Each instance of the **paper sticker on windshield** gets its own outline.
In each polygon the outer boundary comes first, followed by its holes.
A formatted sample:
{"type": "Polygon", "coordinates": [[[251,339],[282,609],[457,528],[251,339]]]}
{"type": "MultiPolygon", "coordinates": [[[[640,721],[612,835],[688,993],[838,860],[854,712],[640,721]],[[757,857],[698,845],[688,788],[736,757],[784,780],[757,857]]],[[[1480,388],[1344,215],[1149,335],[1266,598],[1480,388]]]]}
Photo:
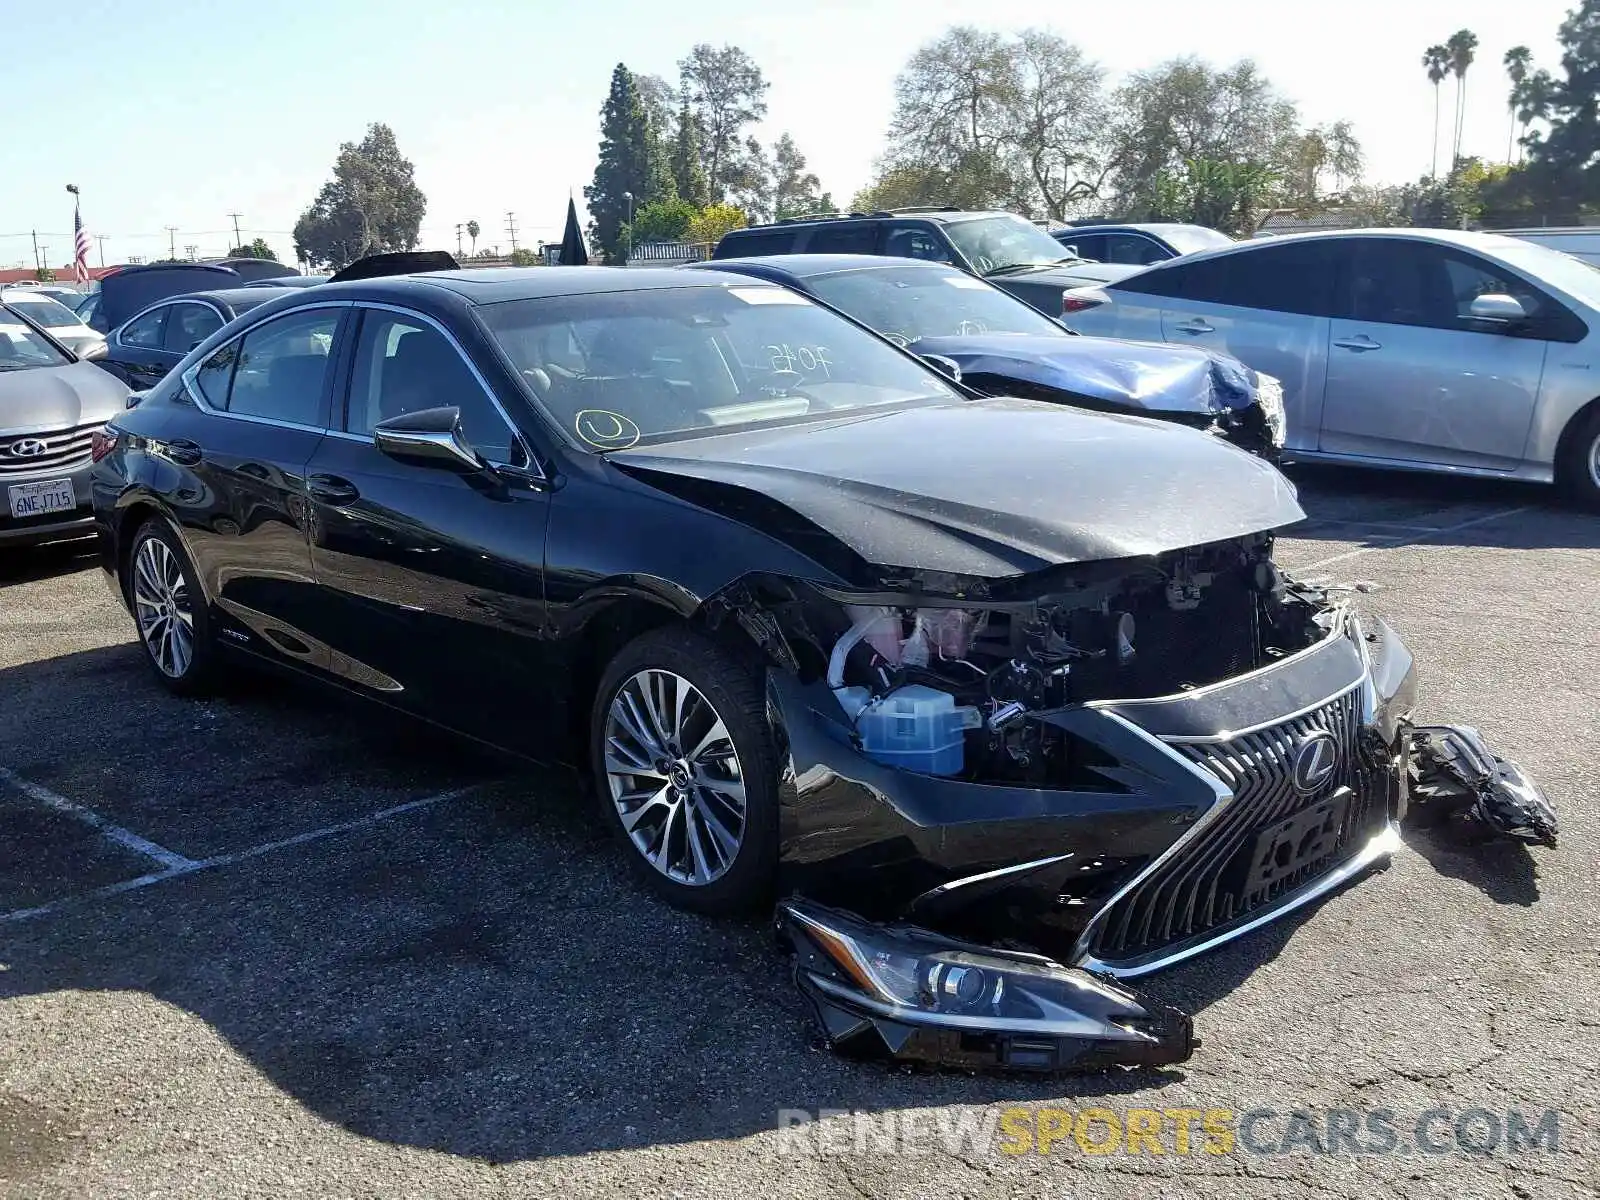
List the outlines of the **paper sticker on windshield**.
{"type": "Polygon", "coordinates": [[[950,287],[973,290],[985,290],[989,285],[980,280],[964,275],[951,275],[945,277],[945,281],[950,287]]]}
{"type": "Polygon", "coordinates": [[[626,449],[636,443],[642,435],[637,425],[627,417],[607,410],[581,410],[574,417],[574,427],[579,437],[599,449],[606,450],[626,449]]]}
{"type": "Polygon", "coordinates": [[[797,294],[780,287],[760,288],[734,287],[728,289],[731,294],[750,304],[779,304],[804,305],[808,302],[797,294]]]}

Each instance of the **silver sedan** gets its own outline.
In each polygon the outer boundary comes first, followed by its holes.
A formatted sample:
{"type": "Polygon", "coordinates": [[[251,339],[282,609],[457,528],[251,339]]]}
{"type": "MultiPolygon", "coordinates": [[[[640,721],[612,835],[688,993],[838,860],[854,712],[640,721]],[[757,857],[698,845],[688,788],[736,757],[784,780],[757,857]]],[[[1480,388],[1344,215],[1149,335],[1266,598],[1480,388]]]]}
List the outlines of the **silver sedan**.
{"type": "Polygon", "coordinates": [[[1172,260],[1118,282],[1066,293],[1064,318],[1079,333],[1203,346],[1228,353],[1283,381],[1288,424],[1286,457],[1555,482],[1576,500],[1600,508],[1600,269],[1544,247],[1498,235],[1440,230],[1365,230],[1258,240],[1172,260]]]}

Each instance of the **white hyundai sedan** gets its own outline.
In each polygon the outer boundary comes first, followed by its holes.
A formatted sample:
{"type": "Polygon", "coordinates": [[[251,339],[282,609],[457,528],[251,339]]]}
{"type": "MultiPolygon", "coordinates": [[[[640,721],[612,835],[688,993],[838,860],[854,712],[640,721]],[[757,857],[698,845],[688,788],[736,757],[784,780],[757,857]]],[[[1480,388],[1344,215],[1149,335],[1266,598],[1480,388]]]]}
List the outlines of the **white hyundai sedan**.
{"type": "Polygon", "coordinates": [[[1079,333],[1203,346],[1225,352],[1283,382],[1288,425],[1285,452],[1289,458],[1555,482],[1572,498],[1600,508],[1600,270],[1574,258],[1512,237],[1456,231],[1375,229],[1283,237],[1244,243],[1174,259],[1114,283],[1067,291],[1063,319],[1079,333]]]}

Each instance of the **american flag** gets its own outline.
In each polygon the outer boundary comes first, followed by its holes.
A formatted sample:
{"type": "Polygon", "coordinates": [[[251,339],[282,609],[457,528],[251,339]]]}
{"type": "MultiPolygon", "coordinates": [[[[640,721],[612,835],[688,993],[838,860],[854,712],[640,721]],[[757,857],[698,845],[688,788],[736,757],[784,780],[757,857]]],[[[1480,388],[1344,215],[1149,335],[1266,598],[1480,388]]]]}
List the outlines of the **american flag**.
{"type": "Polygon", "coordinates": [[[91,237],[81,217],[81,213],[75,204],[74,224],[75,228],[75,240],[74,277],[79,283],[87,282],[89,276],[88,259],[91,243],[91,237]]]}

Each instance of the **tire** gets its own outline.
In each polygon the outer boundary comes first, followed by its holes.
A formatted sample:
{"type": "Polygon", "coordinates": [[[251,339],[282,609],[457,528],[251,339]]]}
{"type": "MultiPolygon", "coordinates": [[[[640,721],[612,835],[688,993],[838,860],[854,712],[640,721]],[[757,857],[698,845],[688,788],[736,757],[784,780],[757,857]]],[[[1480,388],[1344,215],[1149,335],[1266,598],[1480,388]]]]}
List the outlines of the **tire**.
{"type": "Polygon", "coordinates": [[[601,812],[637,873],[663,898],[681,908],[717,915],[748,911],[772,897],[776,877],[778,834],[777,756],[766,717],[762,671],[755,662],[687,627],[671,626],[646,633],[624,647],[607,667],[598,686],[590,723],[590,755],[601,812]],[[736,804],[742,787],[743,813],[736,804]]]}
{"type": "Polygon", "coordinates": [[[203,695],[215,689],[218,672],[218,651],[197,575],[180,540],[165,519],[153,518],[138,528],[128,558],[126,586],[140,643],[149,666],[159,682],[172,693],[185,696],[203,695]]]}
{"type": "Polygon", "coordinates": [[[1600,405],[1596,405],[1577,418],[1573,427],[1562,440],[1555,467],[1557,486],[1567,500],[1588,509],[1600,509],[1600,405]]]}

